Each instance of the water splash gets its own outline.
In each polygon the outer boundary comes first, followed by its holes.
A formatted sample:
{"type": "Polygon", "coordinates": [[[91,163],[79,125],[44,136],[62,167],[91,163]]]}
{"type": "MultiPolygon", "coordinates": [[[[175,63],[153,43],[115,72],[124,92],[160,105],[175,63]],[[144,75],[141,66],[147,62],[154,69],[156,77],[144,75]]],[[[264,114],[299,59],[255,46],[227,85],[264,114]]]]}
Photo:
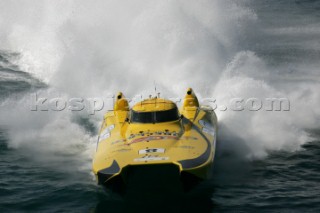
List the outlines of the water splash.
{"type": "MultiPolygon", "coordinates": [[[[244,155],[254,157],[266,156],[268,150],[296,150],[309,139],[305,129],[317,124],[320,113],[318,108],[311,109],[305,106],[317,106],[319,102],[319,78],[299,80],[302,75],[315,76],[318,61],[308,65],[291,63],[289,68],[270,56],[276,43],[273,36],[289,37],[298,30],[265,28],[259,16],[251,7],[252,1],[218,0],[214,1],[204,0],[196,2],[192,1],[140,1],[97,1],[93,2],[81,1],[35,1],[31,3],[8,2],[0,7],[1,15],[0,29],[3,33],[0,37],[3,48],[20,53],[22,57],[16,62],[20,69],[35,76],[48,84],[51,89],[68,97],[103,97],[121,90],[129,97],[152,91],[155,78],[165,97],[181,97],[185,89],[190,86],[203,98],[208,96],[217,98],[219,103],[223,103],[236,96],[243,98],[256,97],[260,98],[271,97],[286,97],[290,99],[293,109],[289,112],[218,112],[219,120],[221,124],[221,141],[243,141],[248,148],[244,155]],[[24,8],[19,15],[13,11],[24,8]],[[306,72],[301,71],[302,67],[308,68],[306,72]],[[285,32],[291,31],[288,36],[285,32]]],[[[58,150],[73,153],[76,146],[81,154],[86,151],[82,147],[90,138],[85,131],[74,123],[69,113],[46,114],[42,112],[38,115],[23,112],[19,113],[23,108],[10,107],[7,102],[2,105],[6,112],[1,112],[1,123],[5,123],[12,133],[10,146],[18,148],[26,145],[51,152],[58,150]]],[[[93,115],[89,120],[95,122],[101,118],[93,115]]],[[[47,96],[52,96],[50,90],[47,96]]]]}

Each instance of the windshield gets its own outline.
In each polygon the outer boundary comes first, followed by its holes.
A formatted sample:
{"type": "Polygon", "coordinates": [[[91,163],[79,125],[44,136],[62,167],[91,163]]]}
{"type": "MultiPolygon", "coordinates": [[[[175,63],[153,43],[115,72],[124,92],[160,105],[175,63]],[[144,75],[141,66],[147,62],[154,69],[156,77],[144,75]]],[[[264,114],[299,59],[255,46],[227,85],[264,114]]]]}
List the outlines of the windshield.
{"type": "Polygon", "coordinates": [[[143,112],[139,112],[132,110],[131,111],[131,122],[136,123],[156,123],[163,122],[174,121],[179,119],[179,113],[177,108],[175,106],[175,108],[168,110],[163,111],[143,112]]]}

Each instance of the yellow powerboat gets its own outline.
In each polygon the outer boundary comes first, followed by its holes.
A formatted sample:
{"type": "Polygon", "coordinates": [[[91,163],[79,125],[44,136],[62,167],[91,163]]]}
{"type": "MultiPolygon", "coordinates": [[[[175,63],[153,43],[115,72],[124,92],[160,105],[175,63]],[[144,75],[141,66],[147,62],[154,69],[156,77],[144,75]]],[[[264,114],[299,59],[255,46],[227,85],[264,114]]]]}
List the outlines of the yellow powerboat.
{"type": "Polygon", "coordinates": [[[200,106],[197,98],[192,89],[188,88],[180,111],[174,102],[157,97],[151,97],[136,104],[131,109],[127,100],[121,92],[117,95],[113,110],[106,113],[100,131],[95,155],[93,161],[93,171],[99,183],[115,191],[121,191],[134,179],[138,179],[143,182],[158,177],[164,185],[170,179],[177,179],[185,185],[191,184],[198,180],[207,179],[210,175],[215,153],[217,126],[217,119],[214,110],[209,106],[200,106]]]}

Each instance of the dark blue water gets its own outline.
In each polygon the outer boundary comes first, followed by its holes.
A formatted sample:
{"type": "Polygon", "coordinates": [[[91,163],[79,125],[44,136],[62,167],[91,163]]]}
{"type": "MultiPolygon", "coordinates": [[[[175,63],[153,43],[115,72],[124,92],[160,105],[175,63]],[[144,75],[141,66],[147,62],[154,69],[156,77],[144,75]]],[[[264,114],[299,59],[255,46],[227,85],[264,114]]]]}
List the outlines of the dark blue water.
{"type": "Polygon", "coordinates": [[[128,211],[135,212],[148,211],[156,206],[158,211],[187,212],[254,212],[258,211],[267,212],[316,212],[320,211],[319,199],[320,193],[318,185],[320,178],[320,152],[319,141],[311,142],[304,145],[302,150],[293,153],[289,152],[273,152],[266,158],[262,160],[248,161],[240,160],[232,156],[221,156],[216,159],[213,179],[203,182],[188,194],[172,197],[164,191],[157,194],[145,197],[137,194],[124,200],[103,190],[95,184],[88,172],[62,172],[43,163],[30,160],[30,156],[26,156],[23,150],[15,150],[7,147],[5,137],[2,132],[1,139],[1,154],[0,169],[1,179],[0,184],[1,212],[8,212],[117,212],[128,211]]]}
{"type": "MultiPolygon", "coordinates": [[[[318,91],[314,90],[319,86],[320,30],[320,1],[312,0],[301,0],[283,1],[270,0],[266,1],[243,1],[245,5],[257,15],[256,23],[249,23],[239,37],[239,43],[232,49],[252,51],[263,60],[272,73],[271,77],[262,75],[261,79],[280,91],[303,91],[301,99],[308,97],[308,113],[295,117],[297,123],[303,123],[298,127],[310,137],[294,149],[283,146],[265,146],[267,155],[250,158],[241,150],[248,148],[241,143],[253,144],[240,136],[230,137],[236,132],[228,132],[227,127],[221,125],[216,158],[211,179],[203,182],[188,193],[172,194],[166,190],[143,193],[139,190],[131,192],[124,198],[106,191],[96,184],[91,172],[90,163],[93,152],[87,151],[95,148],[93,143],[88,140],[96,141],[98,124],[102,117],[94,118],[73,113],[67,123],[64,119],[66,114],[59,115],[33,114],[29,109],[30,103],[25,101],[33,92],[57,89],[58,93],[73,93],[71,80],[70,91],[61,91],[67,87],[57,84],[50,84],[27,70],[25,66],[21,66],[23,52],[6,47],[2,50],[0,45],[0,205],[0,212],[320,212],[320,144],[318,91]]],[[[250,135],[255,129],[251,125],[251,129],[247,129],[241,134],[250,135]]],[[[112,84],[121,80],[113,79],[107,82],[112,84]]],[[[259,144],[259,137],[255,136],[252,140],[259,144]]],[[[18,24],[30,24],[19,19],[18,24]]],[[[0,22],[2,29],[8,29],[6,25],[0,22]]],[[[71,79],[78,75],[75,70],[75,76],[64,76],[71,79]]],[[[88,88],[95,84],[85,77],[91,84],[88,88]]],[[[77,66],[77,61],[69,66],[77,66]]],[[[249,146],[252,153],[256,150],[249,146]]],[[[227,45],[226,52],[231,48],[227,45]]],[[[43,6],[36,4],[35,8],[43,6]]],[[[276,144],[282,141],[272,141],[276,144]]],[[[9,34],[0,38],[7,38],[9,34]]],[[[101,59],[94,59],[95,63],[101,59]]],[[[91,70],[93,75],[98,74],[91,70]]],[[[72,16],[68,21],[72,22],[72,16]]],[[[17,38],[23,38],[22,34],[17,38]]],[[[292,143],[296,142],[294,137],[292,143]]],[[[34,63],[39,63],[36,59],[34,63]]]]}

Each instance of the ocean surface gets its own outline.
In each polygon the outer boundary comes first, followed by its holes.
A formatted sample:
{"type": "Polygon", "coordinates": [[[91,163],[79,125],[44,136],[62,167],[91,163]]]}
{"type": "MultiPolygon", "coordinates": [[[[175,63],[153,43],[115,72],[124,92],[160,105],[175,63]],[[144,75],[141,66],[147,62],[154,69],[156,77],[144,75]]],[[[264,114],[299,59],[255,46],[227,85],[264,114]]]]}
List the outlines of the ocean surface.
{"type": "Polygon", "coordinates": [[[253,0],[149,1],[38,1],[0,1],[0,212],[320,212],[320,15],[320,0],[273,0],[257,1],[253,0]],[[188,193],[172,194],[165,190],[144,193],[138,190],[131,192],[123,198],[98,186],[91,171],[91,163],[103,114],[113,103],[110,97],[120,91],[134,100],[153,94],[155,84],[162,97],[173,98],[182,97],[186,87],[192,87],[203,102],[208,98],[214,98],[219,122],[218,141],[212,178],[201,183],[188,193]],[[232,98],[251,99],[284,98],[290,101],[290,110],[270,111],[263,108],[256,111],[245,109],[241,111],[230,110],[229,105],[232,98]],[[84,110],[70,111],[71,98],[84,98],[84,110]],[[105,101],[103,108],[91,104],[100,98],[105,101]],[[62,108],[52,105],[50,99],[59,98],[62,108]],[[47,98],[44,105],[38,101],[42,98],[47,98]],[[227,111],[220,106],[228,106],[227,111]]]}

